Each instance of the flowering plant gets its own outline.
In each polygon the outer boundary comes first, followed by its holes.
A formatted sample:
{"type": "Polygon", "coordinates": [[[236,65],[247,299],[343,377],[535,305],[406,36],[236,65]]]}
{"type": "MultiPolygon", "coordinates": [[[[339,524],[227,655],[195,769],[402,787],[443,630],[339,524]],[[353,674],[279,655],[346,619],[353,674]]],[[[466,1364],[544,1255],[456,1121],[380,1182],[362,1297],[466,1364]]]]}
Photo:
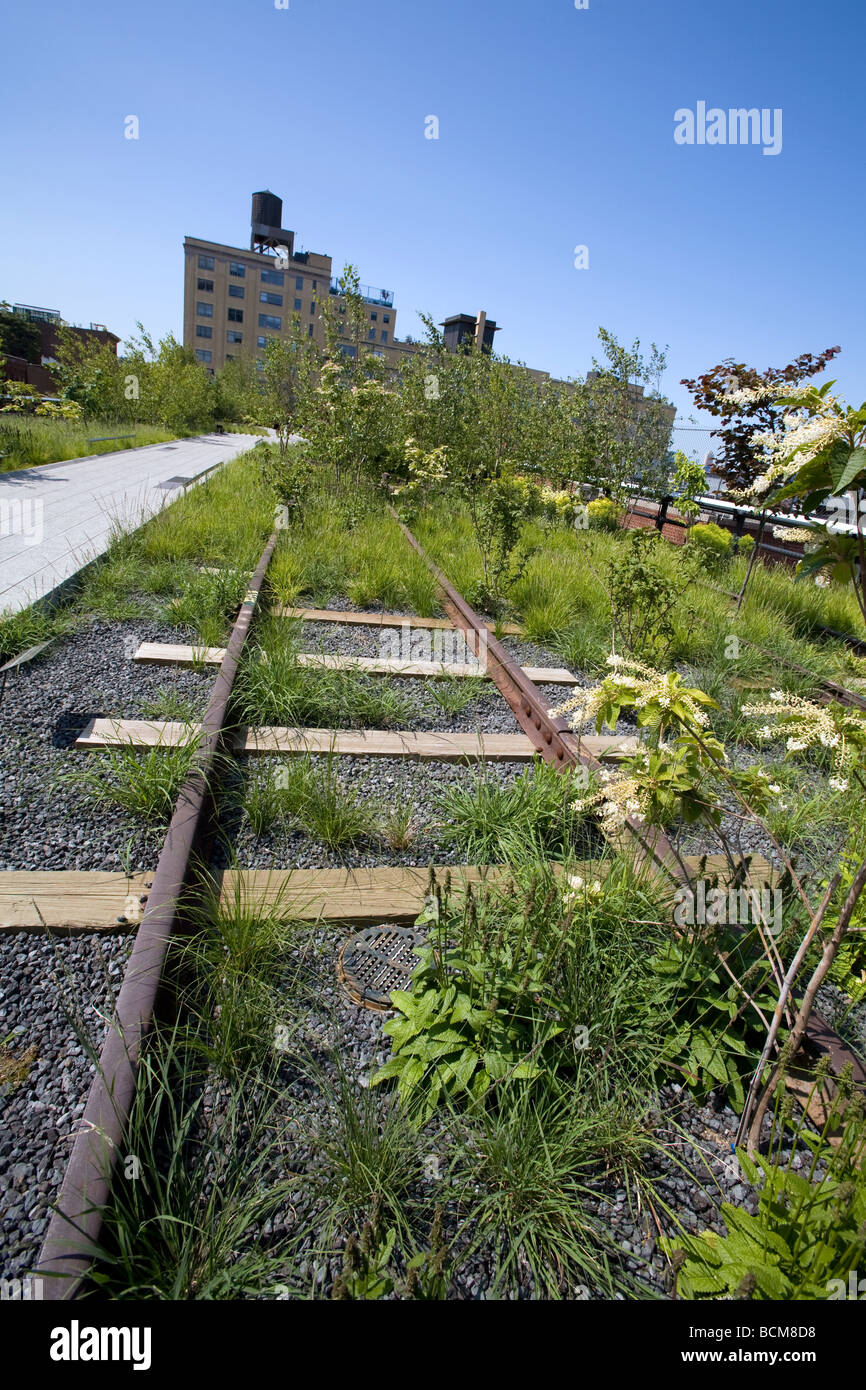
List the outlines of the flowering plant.
{"type": "Polygon", "coordinates": [[[604,829],[611,834],[621,828],[629,816],[655,826],[667,823],[679,815],[688,823],[704,816],[719,824],[720,812],[706,794],[709,776],[727,761],[723,746],[708,730],[707,706],[716,707],[715,702],[701,690],[685,686],[676,671],[662,674],[634,660],[611,654],[606,661],[613,671],[599,686],[582,692],[550,713],[554,715],[569,715],[572,727],[578,734],[586,721],[594,719],[597,733],[606,725],[614,730],[624,708],[634,710],[637,724],[650,732],[650,740],[615,771],[605,769],[600,774],[601,787],[578,802],[575,810],[596,809],[604,829]],[[664,736],[669,730],[676,735],[673,744],[666,742],[664,736]]]}
{"type": "Polygon", "coordinates": [[[862,782],[859,770],[866,754],[866,712],[835,705],[827,707],[817,705],[799,696],[778,690],[770,691],[769,701],[745,705],[742,712],[751,717],[772,717],[774,723],[765,723],[758,731],[758,736],[764,740],[779,739],[787,732],[786,749],[787,754],[802,752],[817,745],[833,750],[834,774],[829,780],[830,787],[840,792],[848,789],[850,774],[862,782]]]}
{"type": "Polygon", "coordinates": [[[751,444],[761,458],[764,471],[753,482],[750,493],[766,507],[793,497],[800,498],[806,515],[830,498],[839,498],[838,510],[844,514],[846,492],[855,498],[852,532],[836,532],[817,522],[806,533],[808,550],[797,567],[798,577],[814,576],[827,569],[838,582],[853,582],[862,614],[866,620],[866,560],[860,514],[860,494],[866,487],[866,402],[856,410],[832,393],[832,380],[819,387],[808,385],[790,388],[783,394],[774,394],[778,388],[762,387],[734,392],[726,399],[756,398],[769,392],[775,395],[775,404],[787,410],[782,419],[783,430],[752,434],[751,444]]]}

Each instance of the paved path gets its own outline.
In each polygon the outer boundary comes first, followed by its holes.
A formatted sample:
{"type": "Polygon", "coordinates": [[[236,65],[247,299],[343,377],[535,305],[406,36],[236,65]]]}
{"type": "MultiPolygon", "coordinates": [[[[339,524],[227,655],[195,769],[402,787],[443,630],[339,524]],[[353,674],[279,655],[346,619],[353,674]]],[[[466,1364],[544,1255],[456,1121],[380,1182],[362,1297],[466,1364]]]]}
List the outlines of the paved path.
{"type": "Polygon", "coordinates": [[[189,480],[253,447],[260,436],[241,434],[211,434],[0,474],[0,612],[19,610],[47,592],[106,549],[115,528],[133,529],[180,494],[182,481],[166,489],[163,485],[173,479],[189,480]]]}

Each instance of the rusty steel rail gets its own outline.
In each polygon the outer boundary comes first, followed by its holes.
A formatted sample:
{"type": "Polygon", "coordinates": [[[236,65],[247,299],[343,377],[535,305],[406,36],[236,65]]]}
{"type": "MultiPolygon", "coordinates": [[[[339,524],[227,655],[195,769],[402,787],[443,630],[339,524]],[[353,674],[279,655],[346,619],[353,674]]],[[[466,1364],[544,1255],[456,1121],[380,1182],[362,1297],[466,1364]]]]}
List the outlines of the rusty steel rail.
{"type": "Polygon", "coordinates": [[[114,1019],[104,1042],[35,1273],[43,1277],[44,1299],[72,1300],[96,1252],[114,1167],[124,1136],[134,1094],[142,1044],[150,1029],[168,947],[177,926],[183,900],[193,884],[192,858],[206,824],[210,788],[238,665],[277,539],[273,532],[263,552],[243,600],[203,719],[196,763],[178,797],[119,994],[114,1019]]]}
{"type": "MultiPolygon", "coordinates": [[[[579,739],[571,730],[565,717],[554,718],[549,713],[548,702],[479,616],[456,589],[391,507],[391,512],[407,540],[431,571],[439,589],[443,606],[457,628],[464,633],[469,649],[477,655],[484,651],[488,673],[543,759],[561,769],[581,766],[600,772],[602,763],[581,748],[579,739]]],[[[658,829],[649,834],[641,824],[630,816],[625,823],[625,830],[637,865],[649,860],[678,883],[687,883],[687,876],[667,837],[658,829]]]]}
{"type": "MultiPolygon", "coordinates": [[[[465,635],[471,651],[486,650],[488,672],[543,759],[561,768],[583,766],[593,770],[601,769],[601,762],[580,749],[578,738],[569,730],[566,719],[550,717],[543,695],[455,588],[391,507],[391,512],[409,543],[429,568],[439,587],[442,604],[454,623],[465,635]]],[[[678,884],[685,885],[689,880],[667,837],[661,832],[648,836],[643,825],[628,817],[626,826],[636,865],[649,860],[678,884]]],[[[815,1055],[827,1054],[838,1071],[847,1063],[852,1066],[855,1083],[866,1088],[866,1068],[861,1057],[846,1044],[819,1013],[812,1011],[804,1042],[815,1055]]]]}

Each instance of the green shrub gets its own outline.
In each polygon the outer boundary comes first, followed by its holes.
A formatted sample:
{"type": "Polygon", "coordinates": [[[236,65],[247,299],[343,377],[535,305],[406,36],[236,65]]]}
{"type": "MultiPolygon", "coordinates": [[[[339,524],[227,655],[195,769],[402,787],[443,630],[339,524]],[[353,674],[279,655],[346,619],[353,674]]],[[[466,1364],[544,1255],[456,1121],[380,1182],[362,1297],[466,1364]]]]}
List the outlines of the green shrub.
{"type": "Polygon", "coordinates": [[[715,523],[698,523],[691,527],[688,536],[689,543],[695,546],[705,560],[715,561],[729,557],[732,553],[733,535],[715,523]]]}
{"type": "MultiPolygon", "coordinates": [[[[663,1242],[669,1255],[678,1247],[686,1256],[678,1276],[677,1293],[680,1298],[744,1298],[778,1301],[844,1299],[850,1296],[851,1271],[858,1271],[866,1254],[866,1174],[863,1167],[865,1137],[862,1098],[850,1099],[850,1077],[843,1076],[820,1133],[811,1130],[805,1109],[794,1126],[793,1144],[785,1122],[790,1116],[790,1102],[782,1099],[777,1108],[770,1154],[752,1161],[742,1149],[736,1154],[746,1181],[760,1189],[756,1215],[724,1202],[721,1209],[728,1229],[724,1237],[713,1231],[663,1242]],[[842,1123],[841,1137],[831,1144],[830,1135],[842,1123]]],[[[821,1081],[817,1077],[810,1101],[822,1093],[821,1081]]]]}
{"type": "Polygon", "coordinates": [[[589,524],[591,528],[608,531],[617,531],[619,524],[618,518],[620,510],[617,504],[609,498],[601,497],[589,502],[587,509],[589,524]]]}

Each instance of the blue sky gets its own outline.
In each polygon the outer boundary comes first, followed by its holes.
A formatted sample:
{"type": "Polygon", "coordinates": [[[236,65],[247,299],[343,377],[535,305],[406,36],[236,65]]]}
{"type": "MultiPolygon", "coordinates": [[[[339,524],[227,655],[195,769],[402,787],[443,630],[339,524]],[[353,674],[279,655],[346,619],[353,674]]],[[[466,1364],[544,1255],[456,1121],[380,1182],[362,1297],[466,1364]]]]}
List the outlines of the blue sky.
{"type": "Polygon", "coordinates": [[[730,355],[761,368],[839,343],[844,351],[832,366],[842,392],[859,403],[866,394],[863,142],[866,91],[851,62],[866,40],[866,7],[861,0],[724,0],[591,0],[583,11],[568,0],[296,0],[281,11],[269,0],[152,0],[136,4],[43,2],[6,9],[4,21],[3,184],[5,214],[0,229],[0,298],[55,307],[71,322],[102,322],[126,337],[140,318],[153,334],[182,330],[182,241],[185,234],[248,245],[250,193],[264,187],[279,194],[298,246],[357,264],[362,282],[395,290],[398,334],[419,333],[416,308],[443,316],[483,309],[502,326],[496,349],[559,376],[583,374],[591,364],[599,323],[627,342],[670,344],[663,388],[684,416],[693,410],[680,382],[730,355]],[[676,145],[674,112],[706,106],[782,109],[782,151],[773,157],[756,145],[676,145]],[[124,139],[124,117],[140,120],[139,140],[124,139]],[[589,247],[589,269],[574,269],[576,245],[589,247]],[[438,117],[439,139],[425,139],[425,117],[438,117]]]}

